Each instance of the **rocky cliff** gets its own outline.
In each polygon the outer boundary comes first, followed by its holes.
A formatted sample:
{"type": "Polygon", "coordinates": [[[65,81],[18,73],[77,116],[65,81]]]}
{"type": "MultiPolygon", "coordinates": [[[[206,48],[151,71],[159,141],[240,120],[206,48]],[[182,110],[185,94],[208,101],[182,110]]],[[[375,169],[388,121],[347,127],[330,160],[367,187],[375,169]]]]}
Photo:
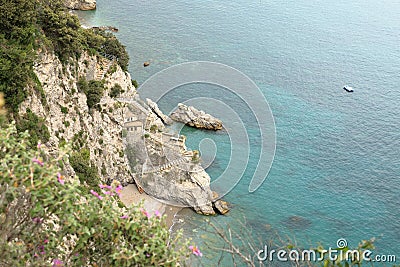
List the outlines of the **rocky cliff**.
{"type": "MultiPolygon", "coordinates": [[[[101,58],[84,53],[79,60],[69,64],[62,64],[58,58],[52,53],[44,51],[39,54],[35,68],[35,72],[42,86],[45,97],[44,100],[38,92],[31,89],[28,98],[21,104],[19,114],[24,114],[28,108],[37,115],[45,119],[45,123],[50,133],[50,140],[46,144],[50,152],[55,152],[65,143],[69,143],[79,149],[85,147],[90,151],[90,159],[99,171],[99,175],[105,180],[111,180],[115,179],[127,183],[131,181],[128,166],[124,157],[122,139],[122,131],[125,105],[110,97],[110,89],[118,83],[127,96],[134,96],[137,92],[131,83],[130,75],[122,71],[120,67],[115,63],[116,71],[105,76],[105,90],[98,107],[89,110],[85,93],[80,91],[78,87],[78,77],[85,77],[89,80],[93,80],[102,71],[101,58]]],[[[75,172],[68,163],[66,166],[67,174],[73,176],[75,172]]]]}
{"type": "Polygon", "coordinates": [[[79,10],[91,10],[96,9],[96,0],[65,0],[65,6],[70,9],[79,10]]]}
{"type": "MultiPolygon", "coordinates": [[[[72,155],[81,153],[85,149],[90,161],[84,163],[79,157],[73,160],[77,166],[88,164],[99,178],[99,182],[110,182],[116,179],[124,185],[133,183],[150,195],[176,205],[193,207],[199,214],[215,214],[209,176],[200,165],[197,151],[187,151],[184,136],[177,136],[166,129],[166,122],[159,117],[167,118],[150,99],[147,104],[139,98],[133,85],[129,74],[121,69],[117,63],[100,56],[91,56],[84,52],[78,60],[70,60],[68,64],[62,63],[54,53],[41,50],[34,69],[42,88],[42,92],[29,88],[29,97],[20,105],[19,112],[21,117],[29,110],[44,119],[51,137],[45,146],[49,154],[56,155],[60,148],[68,144],[73,147],[72,155]],[[79,85],[84,77],[85,81],[103,80],[105,89],[100,98],[99,103],[89,108],[88,96],[79,85]]],[[[65,175],[72,177],[77,175],[77,169],[71,162],[71,156],[69,161],[64,163],[65,175]]],[[[97,183],[88,181],[89,186],[97,183]]],[[[81,181],[86,182],[84,176],[81,181]]]]}

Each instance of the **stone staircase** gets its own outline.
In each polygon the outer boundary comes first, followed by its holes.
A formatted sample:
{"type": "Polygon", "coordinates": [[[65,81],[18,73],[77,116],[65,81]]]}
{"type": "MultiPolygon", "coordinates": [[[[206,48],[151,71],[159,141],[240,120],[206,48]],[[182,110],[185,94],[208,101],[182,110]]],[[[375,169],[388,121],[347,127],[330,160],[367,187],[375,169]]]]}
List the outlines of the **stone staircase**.
{"type": "Polygon", "coordinates": [[[137,102],[135,99],[131,98],[123,98],[119,97],[121,98],[116,98],[117,101],[123,103],[131,104],[132,105],[139,110],[145,114],[148,114],[149,112],[149,110],[145,107],[137,102]]]}
{"type": "Polygon", "coordinates": [[[143,172],[143,174],[148,174],[153,173],[160,172],[173,167],[173,166],[177,166],[181,163],[186,162],[188,162],[188,159],[183,157],[182,158],[175,160],[169,162],[152,169],[148,171],[143,172]]]}
{"type": "Polygon", "coordinates": [[[104,79],[105,75],[113,64],[114,64],[117,59],[115,56],[103,53],[99,53],[102,57],[99,63],[95,78],[96,80],[100,80],[104,79]]]}

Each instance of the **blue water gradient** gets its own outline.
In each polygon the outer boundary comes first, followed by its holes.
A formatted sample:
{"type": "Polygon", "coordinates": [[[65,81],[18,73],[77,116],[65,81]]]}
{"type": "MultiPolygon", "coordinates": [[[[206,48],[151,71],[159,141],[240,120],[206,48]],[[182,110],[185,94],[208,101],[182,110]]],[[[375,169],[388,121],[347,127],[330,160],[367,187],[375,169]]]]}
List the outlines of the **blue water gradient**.
{"type": "MultiPolygon", "coordinates": [[[[400,176],[400,15],[400,2],[393,0],[374,1],[370,0],[330,0],[246,1],[242,0],[224,1],[199,0],[185,1],[152,1],[122,0],[110,2],[98,0],[98,11],[80,13],[88,25],[112,25],[119,28],[118,36],[131,54],[130,71],[133,77],[141,83],[160,70],[178,63],[199,60],[215,61],[229,65],[240,70],[256,82],[268,100],[275,118],[277,131],[277,147],[275,160],[268,178],[259,190],[251,195],[246,191],[258,159],[259,147],[259,131],[253,117],[243,103],[216,88],[198,85],[183,86],[160,105],[165,108],[195,96],[214,95],[229,101],[240,113],[248,128],[252,150],[249,165],[241,182],[226,198],[234,207],[229,216],[215,218],[227,222],[245,216],[259,236],[267,238],[270,229],[293,236],[302,244],[315,244],[320,241],[327,246],[334,246],[338,238],[346,238],[353,247],[362,239],[377,237],[378,252],[396,254],[400,259],[400,176]],[[304,225],[291,225],[287,220],[292,216],[304,217],[304,225]],[[341,88],[346,84],[353,86],[356,92],[348,94],[341,88]],[[143,61],[151,61],[151,66],[143,68],[143,61]]],[[[218,150],[216,160],[207,170],[213,179],[218,176],[228,164],[231,146],[227,137],[222,133],[207,132],[186,128],[182,131],[189,136],[188,146],[196,150],[200,141],[207,137],[215,140],[218,150]]],[[[192,233],[195,239],[205,238],[204,233],[192,233]]],[[[199,221],[202,216],[191,216],[185,220],[199,221]]]]}

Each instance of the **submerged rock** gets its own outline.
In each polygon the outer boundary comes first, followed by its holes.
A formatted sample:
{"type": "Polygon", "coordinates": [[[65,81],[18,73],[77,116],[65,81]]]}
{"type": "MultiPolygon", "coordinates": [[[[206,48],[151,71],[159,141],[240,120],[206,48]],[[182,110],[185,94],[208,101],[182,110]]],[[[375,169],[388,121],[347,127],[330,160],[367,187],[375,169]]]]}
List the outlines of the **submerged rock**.
{"type": "Polygon", "coordinates": [[[311,226],[312,222],[308,219],[300,216],[294,215],[293,215],[284,220],[283,223],[285,225],[289,228],[291,229],[304,230],[311,226]]]}
{"type": "Polygon", "coordinates": [[[181,103],[179,103],[177,108],[170,116],[173,120],[184,123],[189,126],[199,128],[199,129],[218,130],[222,129],[222,122],[211,115],[206,113],[191,106],[187,106],[181,103]]]}
{"type": "Polygon", "coordinates": [[[92,10],[96,9],[96,0],[65,0],[65,6],[70,9],[81,10],[92,10]]]}
{"type": "Polygon", "coordinates": [[[223,215],[229,212],[230,210],[229,204],[225,201],[221,200],[218,200],[213,203],[214,205],[214,209],[219,213],[223,215]]]}

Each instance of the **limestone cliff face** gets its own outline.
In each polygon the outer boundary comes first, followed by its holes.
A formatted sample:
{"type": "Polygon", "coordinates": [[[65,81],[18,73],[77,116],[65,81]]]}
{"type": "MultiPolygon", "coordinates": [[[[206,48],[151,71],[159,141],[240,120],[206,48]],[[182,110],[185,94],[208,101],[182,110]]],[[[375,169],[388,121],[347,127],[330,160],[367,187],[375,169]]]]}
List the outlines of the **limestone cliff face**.
{"type": "MultiPolygon", "coordinates": [[[[103,180],[118,180],[126,184],[132,181],[129,169],[123,153],[124,149],[122,141],[122,130],[126,106],[109,96],[110,88],[118,83],[125,91],[125,95],[131,97],[137,93],[131,82],[130,75],[126,73],[118,66],[114,73],[106,75],[105,91],[101,101],[101,111],[94,109],[89,110],[84,92],[79,92],[77,85],[78,77],[85,77],[90,80],[97,76],[99,71],[98,57],[85,54],[74,64],[63,65],[53,53],[41,52],[35,67],[35,72],[42,86],[47,104],[43,103],[39,93],[32,90],[27,98],[20,106],[20,114],[26,113],[27,107],[39,116],[44,118],[50,133],[50,140],[46,145],[50,153],[57,153],[62,142],[71,143],[79,137],[90,151],[90,158],[95,164],[103,180]]],[[[67,175],[74,176],[75,172],[67,162],[66,167],[67,175]]]]}
{"type": "MultiPolygon", "coordinates": [[[[186,149],[184,136],[177,136],[173,133],[168,133],[165,122],[159,117],[169,118],[160,111],[155,103],[149,100],[150,106],[141,100],[132,84],[130,75],[124,71],[116,64],[111,68],[113,62],[104,58],[83,53],[79,60],[70,60],[70,64],[62,64],[58,58],[53,53],[42,51],[35,65],[34,69],[43,89],[44,96],[38,91],[28,88],[30,92],[28,97],[21,105],[19,109],[20,115],[25,114],[28,108],[37,115],[45,119],[45,123],[50,133],[50,140],[45,144],[45,148],[50,155],[57,155],[60,148],[63,144],[74,144],[78,139],[84,143],[84,147],[90,150],[90,159],[94,164],[99,176],[103,182],[120,181],[123,185],[135,183],[147,193],[156,198],[181,206],[193,207],[198,213],[210,215],[215,213],[212,202],[212,192],[210,188],[210,177],[199,164],[198,153],[186,149]],[[88,109],[86,94],[79,91],[78,84],[79,77],[84,77],[88,80],[99,80],[104,79],[106,89],[100,101],[100,107],[88,109]],[[116,84],[120,85],[123,93],[115,97],[110,97],[111,90],[116,84]],[[106,70],[113,70],[112,74],[106,70]]],[[[67,160],[64,167],[66,176],[73,177],[77,175],[67,160]]]]}
{"type": "Polygon", "coordinates": [[[81,10],[91,10],[96,9],[96,0],[65,0],[65,6],[70,9],[81,10]]]}

